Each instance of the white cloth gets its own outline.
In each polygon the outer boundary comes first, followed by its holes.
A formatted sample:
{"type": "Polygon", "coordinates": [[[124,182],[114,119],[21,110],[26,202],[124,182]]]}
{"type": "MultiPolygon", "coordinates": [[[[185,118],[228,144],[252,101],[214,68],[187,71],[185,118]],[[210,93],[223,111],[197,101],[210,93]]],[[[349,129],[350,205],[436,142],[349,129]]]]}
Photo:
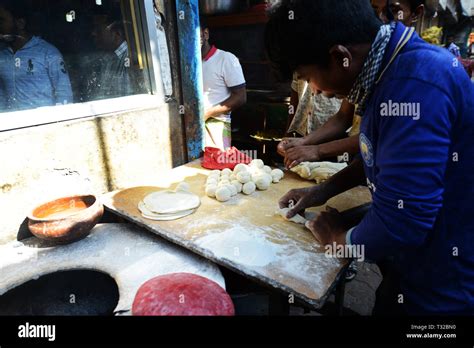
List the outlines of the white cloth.
{"type": "Polygon", "coordinates": [[[303,136],[305,136],[311,133],[326,123],[328,119],[338,112],[343,101],[335,98],[325,98],[322,94],[314,95],[307,82],[302,80],[298,80],[295,75],[291,87],[298,95],[299,99],[299,103],[292,122],[288,130],[288,133],[295,132],[303,136]]]}
{"type": "MultiPolygon", "coordinates": [[[[224,51],[218,49],[208,60],[203,61],[203,73],[204,99],[205,109],[218,105],[231,97],[231,88],[245,85],[246,82],[244,76],[240,63],[237,57],[231,53],[224,51]]],[[[215,119],[226,122],[231,122],[231,114],[217,116],[215,119]]]]}
{"type": "Polygon", "coordinates": [[[167,43],[165,30],[162,24],[162,21],[160,13],[155,13],[157,36],[158,41],[157,44],[159,54],[159,58],[161,71],[161,75],[163,83],[164,92],[166,96],[171,96],[173,93],[172,78],[170,60],[168,47],[167,43]]]}

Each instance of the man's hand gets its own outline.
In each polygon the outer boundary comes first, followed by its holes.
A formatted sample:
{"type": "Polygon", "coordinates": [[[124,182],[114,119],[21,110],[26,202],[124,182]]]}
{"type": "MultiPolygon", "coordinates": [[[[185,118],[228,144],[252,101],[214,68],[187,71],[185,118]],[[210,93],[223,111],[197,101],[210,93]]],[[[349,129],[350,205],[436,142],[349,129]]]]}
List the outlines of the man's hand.
{"type": "Polygon", "coordinates": [[[286,152],[284,163],[286,168],[290,169],[298,165],[303,162],[316,162],[321,160],[320,151],[319,152],[320,147],[317,145],[313,145],[311,146],[297,146],[289,148],[286,152]]]}
{"type": "Polygon", "coordinates": [[[299,213],[304,213],[304,210],[308,208],[313,207],[324,205],[327,202],[328,198],[325,192],[323,185],[320,185],[307,188],[290,190],[285,196],[280,199],[279,204],[280,208],[286,208],[290,207],[290,202],[294,202],[294,206],[288,211],[287,218],[290,219],[299,213]]]}
{"type": "Polygon", "coordinates": [[[331,245],[335,242],[338,245],[346,245],[346,240],[345,240],[347,231],[344,226],[343,219],[342,215],[335,209],[328,207],[327,206],[326,211],[321,212],[316,219],[307,223],[306,226],[312,233],[318,241],[322,246],[331,245]]]}
{"type": "Polygon", "coordinates": [[[284,157],[286,156],[286,152],[291,148],[297,146],[303,146],[304,144],[304,138],[285,138],[278,144],[277,149],[277,151],[280,155],[284,157]]]}

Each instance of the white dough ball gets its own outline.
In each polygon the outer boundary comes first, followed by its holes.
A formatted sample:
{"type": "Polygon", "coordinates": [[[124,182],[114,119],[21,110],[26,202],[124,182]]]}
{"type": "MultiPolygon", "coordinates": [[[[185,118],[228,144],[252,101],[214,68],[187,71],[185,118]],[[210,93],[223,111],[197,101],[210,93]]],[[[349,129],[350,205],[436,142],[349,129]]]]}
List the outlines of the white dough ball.
{"type": "Polygon", "coordinates": [[[256,186],[254,182],[249,182],[243,185],[243,187],[242,192],[246,195],[250,195],[256,191],[256,186]]]}
{"type": "Polygon", "coordinates": [[[182,182],[177,185],[176,191],[181,191],[190,192],[190,186],[189,184],[185,182],[182,182]]]}
{"type": "Polygon", "coordinates": [[[231,175],[226,174],[222,174],[220,178],[220,180],[224,180],[222,179],[226,180],[229,180],[230,176],[231,175]]]}
{"type": "Polygon", "coordinates": [[[218,182],[219,181],[214,178],[208,178],[206,182],[207,185],[213,184],[217,185],[218,182]]]}
{"type": "Polygon", "coordinates": [[[252,174],[252,181],[254,182],[256,182],[263,176],[267,174],[262,171],[257,171],[252,174]]]}
{"type": "Polygon", "coordinates": [[[251,181],[251,177],[250,173],[246,172],[239,172],[237,175],[237,179],[240,183],[245,184],[251,181]]]}
{"type": "Polygon", "coordinates": [[[272,177],[272,181],[275,183],[276,183],[280,182],[281,178],[282,180],[284,176],[284,172],[282,170],[278,169],[274,169],[271,173],[272,177]]]}
{"type": "Polygon", "coordinates": [[[223,186],[225,187],[219,187],[216,191],[216,199],[221,202],[225,202],[231,199],[231,193],[227,186],[223,186]]]}
{"type": "Polygon", "coordinates": [[[245,164],[237,164],[234,169],[234,173],[237,174],[240,172],[249,171],[249,167],[245,164]]]}
{"type": "Polygon", "coordinates": [[[232,174],[232,170],[228,168],[226,168],[222,170],[221,175],[225,175],[230,176],[232,174]]]}
{"type": "Polygon", "coordinates": [[[216,175],[220,176],[221,175],[221,171],[219,170],[215,170],[211,171],[210,175],[216,175]]]}
{"type": "Polygon", "coordinates": [[[262,160],[258,159],[254,160],[250,163],[251,168],[252,167],[255,167],[261,169],[264,167],[264,162],[262,160]]]}
{"type": "Polygon", "coordinates": [[[264,191],[268,189],[270,187],[272,180],[269,180],[269,178],[265,176],[262,176],[258,178],[258,179],[255,183],[257,188],[262,191],[264,191]]]}
{"type": "Polygon", "coordinates": [[[218,184],[217,186],[219,187],[229,185],[230,183],[230,181],[228,180],[221,180],[218,184]]]}
{"type": "Polygon", "coordinates": [[[205,192],[208,197],[215,198],[216,196],[217,186],[215,185],[208,185],[206,188],[205,192]]]}
{"type": "Polygon", "coordinates": [[[232,197],[238,194],[238,191],[236,187],[233,184],[230,184],[226,185],[226,186],[231,193],[231,195],[232,197]]]}
{"type": "Polygon", "coordinates": [[[237,193],[241,193],[242,191],[243,186],[239,181],[235,180],[234,180],[230,183],[237,189],[237,193]]]}
{"type": "Polygon", "coordinates": [[[262,169],[262,171],[268,174],[271,174],[272,170],[271,167],[267,166],[264,166],[262,169]]]}

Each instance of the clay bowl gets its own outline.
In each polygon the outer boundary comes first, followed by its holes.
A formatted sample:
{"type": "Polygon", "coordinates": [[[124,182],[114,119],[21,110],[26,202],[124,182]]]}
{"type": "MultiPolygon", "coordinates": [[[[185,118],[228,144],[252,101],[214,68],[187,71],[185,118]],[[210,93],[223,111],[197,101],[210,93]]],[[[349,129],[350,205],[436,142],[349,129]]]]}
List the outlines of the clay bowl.
{"type": "Polygon", "coordinates": [[[86,237],[101,218],[104,212],[103,206],[94,195],[81,195],[61,198],[41,205],[33,209],[28,216],[28,227],[32,234],[41,239],[60,244],[66,244],[74,242],[86,237]]]}

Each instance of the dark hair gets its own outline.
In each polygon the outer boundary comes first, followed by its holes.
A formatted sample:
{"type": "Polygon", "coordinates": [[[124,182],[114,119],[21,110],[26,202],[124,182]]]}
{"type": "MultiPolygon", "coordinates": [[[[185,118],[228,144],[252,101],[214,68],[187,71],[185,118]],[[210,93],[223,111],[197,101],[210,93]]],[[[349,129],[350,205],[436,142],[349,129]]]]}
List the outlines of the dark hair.
{"type": "Polygon", "coordinates": [[[119,33],[124,39],[125,35],[125,27],[126,23],[124,21],[116,20],[114,21],[112,21],[109,25],[108,23],[108,28],[109,28],[111,32],[119,33]]]}
{"type": "Polygon", "coordinates": [[[424,5],[425,5],[425,0],[408,0],[409,3],[411,8],[411,11],[415,11],[419,6],[424,5]]]}
{"type": "Polygon", "coordinates": [[[332,46],[339,44],[344,45],[368,43],[372,43],[376,36],[382,24],[374,13],[369,0],[282,0],[279,4],[274,6],[269,13],[269,20],[265,32],[265,44],[268,56],[274,68],[278,70],[280,77],[289,78],[293,71],[300,66],[313,64],[327,66],[329,59],[329,51],[332,46]]]}
{"type": "Polygon", "coordinates": [[[24,19],[28,21],[28,20],[31,15],[30,9],[29,8],[30,6],[23,1],[17,0],[2,0],[0,3],[0,7],[4,8],[6,10],[16,19],[24,19]]]}
{"type": "Polygon", "coordinates": [[[209,28],[208,25],[207,17],[206,17],[202,15],[201,14],[199,18],[200,20],[200,26],[201,30],[207,29],[209,28]]]}

